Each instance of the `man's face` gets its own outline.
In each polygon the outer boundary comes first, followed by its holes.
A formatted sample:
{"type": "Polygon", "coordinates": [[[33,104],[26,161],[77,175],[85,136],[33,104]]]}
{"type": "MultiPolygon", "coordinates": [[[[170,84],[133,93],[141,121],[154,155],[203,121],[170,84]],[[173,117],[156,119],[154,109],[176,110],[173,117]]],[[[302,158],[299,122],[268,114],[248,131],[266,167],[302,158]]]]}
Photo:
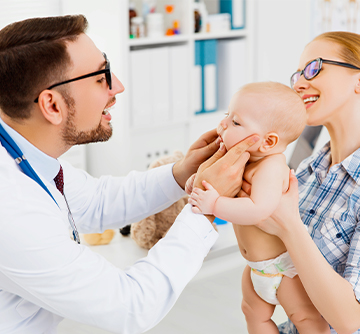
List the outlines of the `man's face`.
{"type": "MultiPolygon", "coordinates": [[[[115,95],[122,92],[124,88],[120,81],[112,73],[112,89],[110,90],[105,78],[105,74],[94,76],[67,84],[63,96],[68,108],[67,118],[63,130],[63,139],[65,143],[70,146],[79,144],[102,141],[108,140],[112,135],[111,116],[108,109],[115,105],[116,101],[115,95]]],[[[100,70],[105,68],[105,59],[102,53],[87,35],[81,34],[76,41],[68,44],[68,49],[73,65],[68,74],[69,79],[100,70]]]]}

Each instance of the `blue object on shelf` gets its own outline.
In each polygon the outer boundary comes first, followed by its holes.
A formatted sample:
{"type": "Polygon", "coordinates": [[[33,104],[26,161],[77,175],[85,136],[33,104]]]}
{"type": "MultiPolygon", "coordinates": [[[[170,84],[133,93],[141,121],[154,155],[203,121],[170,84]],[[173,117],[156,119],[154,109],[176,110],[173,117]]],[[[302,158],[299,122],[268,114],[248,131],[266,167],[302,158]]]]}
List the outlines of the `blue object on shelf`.
{"type": "Polygon", "coordinates": [[[195,43],[195,66],[201,65],[201,98],[199,102],[201,101],[201,110],[198,102],[197,104],[198,106],[194,109],[196,114],[202,113],[213,112],[217,110],[218,106],[217,71],[217,40],[213,39],[197,41],[195,43]]]}
{"type": "Polygon", "coordinates": [[[220,13],[229,13],[231,16],[231,29],[244,29],[245,27],[245,4],[246,0],[220,0],[220,13]]]}
{"type": "Polygon", "coordinates": [[[217,225],[221,225],[229,223],[228,222],[219,218],[216,217],[214,221],[217,225]]]}

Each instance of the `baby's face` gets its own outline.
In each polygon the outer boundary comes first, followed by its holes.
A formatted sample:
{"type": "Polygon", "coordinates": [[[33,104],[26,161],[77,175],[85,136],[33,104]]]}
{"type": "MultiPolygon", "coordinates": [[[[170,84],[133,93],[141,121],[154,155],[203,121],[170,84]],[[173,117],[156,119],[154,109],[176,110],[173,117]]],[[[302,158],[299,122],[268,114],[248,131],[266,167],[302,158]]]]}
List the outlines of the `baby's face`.
{"type": "MultiPolygon", "coordinates": [[[[258,134],[261,138],[265,133],[262,128],[260,119],[261,115],[261,111],[259,112],[258,108],[262,105],[259,101],[254,99],[250,94],[242,92],[237,92],[233,97],[231,101],[225,118],[220,123],[217,128],[218,133],[227,150],[228,150],[236,144],[252,134],[258,134]]],[[[259,145],[255,144],[249,150],[249,152],[254,152],[258,149],[259,145]]]]}

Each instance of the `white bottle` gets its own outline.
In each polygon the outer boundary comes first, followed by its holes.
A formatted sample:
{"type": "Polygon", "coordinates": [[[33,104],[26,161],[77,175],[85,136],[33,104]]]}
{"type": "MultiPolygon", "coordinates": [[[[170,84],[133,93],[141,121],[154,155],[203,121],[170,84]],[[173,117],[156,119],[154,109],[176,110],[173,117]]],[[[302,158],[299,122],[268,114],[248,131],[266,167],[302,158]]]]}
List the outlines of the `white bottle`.
{"type": "Polygon", "coordinates": [[[164,19],[163,14],[159,13],[149,13],[146,17],[147,36],[151,38],[156,38],[163,37],[164,35],[164,19]]]}
{"type": "Polygon", "coordinates": [[[208,12],[206,8],[205,2],[202,0],[199,3],[199,10],[201,17],[201,29],[200,31],[201,33],[208,32],[208,28],[207,30],[208,24],[208,12]]]}
{"type": "Polygon", "coordinates": [[[131,34],[133,37],[134,38],[140,38],[145,37],[145,32],[144,21],[142,17],[140,16],[136,16],[131,19],[131,34]]]}

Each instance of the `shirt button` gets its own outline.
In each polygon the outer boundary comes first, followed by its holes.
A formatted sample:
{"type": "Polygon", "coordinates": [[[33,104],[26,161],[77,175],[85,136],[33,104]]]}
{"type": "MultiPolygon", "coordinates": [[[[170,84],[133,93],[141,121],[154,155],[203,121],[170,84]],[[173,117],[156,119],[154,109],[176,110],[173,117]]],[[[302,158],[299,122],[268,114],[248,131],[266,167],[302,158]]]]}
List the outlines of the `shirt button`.
{"type": "Polygon", "coordinates": [[[308,212],[311,214],[315,214],[315,211],[316,210],[312,209],[308,212]]]}
{"type": "Polygon", "coordinates": [[[342,236],[342,234],[341,233],[337,233],[336,236],[336,238],[341,238],[342,236]]]}

